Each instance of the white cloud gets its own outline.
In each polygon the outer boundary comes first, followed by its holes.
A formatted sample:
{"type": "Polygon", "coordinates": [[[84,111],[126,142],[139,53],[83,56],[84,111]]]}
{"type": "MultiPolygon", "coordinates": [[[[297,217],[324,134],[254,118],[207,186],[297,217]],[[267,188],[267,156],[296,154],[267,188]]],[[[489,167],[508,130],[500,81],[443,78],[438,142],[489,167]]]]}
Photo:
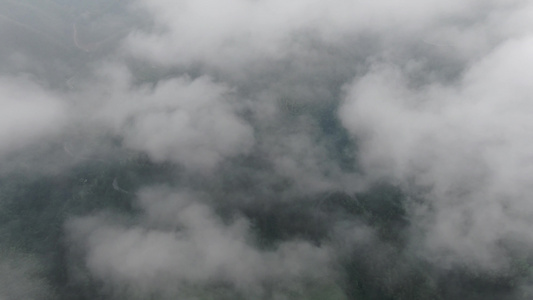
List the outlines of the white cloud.
{"type": "Polygon", "coordinates": [[[192,79],[183,77],[160,81],[154,86],[130,86],[128,72],[118,68],[107,73],[111,81],[110,85],[104,84],[103,90],[107,90],[95,115],[88,115],[99,124],[108,124],[115,134],[124,138],[124,145],[128,148],[145,152],[156,162],[169,161],[181,164],[192,170],[206,171],[211,170],[225,158],[247,153],[254,142],[253,130],[238,114],[231,90],[225,85],[216,83],[207,77],[192,79]]]}
{"type": "Polygon", "coordinates": [[[431,252],[441,254],[439,260],[475,262],[487,268],[506,264],[501,245],[518,240],[529,245],[533,245],[533,237],[530,232],[533,209],[529,199],[532,192],[533,164],[533,143],[529,136],[533,129],[530,113],[532,109],[533,89],[528,81],[532,77],[533,63],[530,54],[533,49],[533,36],[505,42],[482,59],[474,62],[467,70],[458,86],[447,86],[434,83],[423,87],[409,86],[409,80],[398,68],[381,66],[357,81],[348,89],[347,99],[340,112],[344,125],[361,140],[360,158],[366,172],[375,179],[386,178],[409,188],[429,190],[424,196],[432,201],[429,210],[420,210],[412,216],[415,223],[424,233],[426,245],[431,252]]]}
{"type": "Polygon", "coordinates": [[[170,297],[183,293],[191,286],[199,286],[208,289],[211,284],[223,283],[246,295],[258,295],[265,292],[264,285],[274,281],[280,290],[293,288],[306,280],[314,280],[321,278],[327,282],[331,272],[330,266],[331,260],[329,249],[325,247],[317,247],[302,241],[290,241],[282,243],[274,250],[258,250],[253,245],[253,239],[246,219],[238,218],[230,223],[223,222],[210,207],[200,201],[191,193],[170,193],[163,189],[152,188],[141,192],[140,203],[146,213],[144,221],[134,226],[123,226],[99,216],[76,219],[68,224],[67,228],[72,245],[83,250],[85,263],[91,274],[116,291],[129,291],[138,297],[157,292],[170,297]]]}
{"type": "Polygon", "coordinates": [[[323,42],[338,45],[347,37],[371,32],[386,37],[402,37],[407,38],[414,33],[418,34],[449,17],[467,16],[479,9],[481,1],[443,1],[439,0],[427,1],[362,1],[336,0],[332,2],[293,0],[289,1],[273,0],[268,1],[226,0],[213,2],[208,0],[192,1],[185,0],[177,1],[155,0],[157,1],[138,1],[137,6],[148,10],[154,17],[156,26],[152,32],[140,32],[130,35],[125,47],[129,52],[162,64],[186,65],[193,63],[200,63],[223,68],[227,71],[245,68],[247,63],[281,58],[292,52],[304,51],[298,44],[299,37],[311,34],[323,42]]]}
{"type": "MultiPolygon", "coordinates": [[[[315,198],[319,193],[363,190],[366,183],[387,180],[425,199],[410,208],[412,246],[437,263],[473,262],[484,267],[503,267],[512,256],[504,248],[518,242],[529,251],[533,246],[530,197],[533,177],[532,102],[533,5],[528,0],[386,0],[364,1],[342,0],[135,0],[104,5],[90,0],[67,4],[49,1],[42,5],[13,1],[3,6],[21,14],[1,15],[5,33],[0,42],[14,45],[1,53],[0,88],[0,159],[20,151],[21,155],[2,170],[34,170],[46,165],[103,162],[95,153],[146,153],[153,162],[170,162],[183,166],[183,178],[163,178],[176,184],[204,186],[209,193],[225,192],[220,198],[238,197],[226,201],[232,206],[245,197],[250,203],[272,199],[315,198]],[[338,116],[354,140],[348,140],[333,113],[343,96],[342,85],[350,81],[338,116]],[[357,146],[358,166],[350,166],[350,160],[351,142],[357,146]],[[47,149],[26,153],[48,141],[54,141],[47,149]],[[85,40],[95,48],[87,53],[79,44],[85,40]],[[27,71],[31,79],[9,75],[27,71]],[[133,17],[130,2],[140,14],[133,17]],[[216,185],[227,182],[236,187],[222,187],[216,185]],[[52,14],[44,8],[55,3],[52,14]],[[147,20],[134,24],[142,14],[147,20]],[[59,36],[59,44],[47,38],[59,36]]],[[[210,205],[191,193],[172,193],[155,189],[140,193],[141,219],[120,223],[99,215],[75,219],[66,226],[73,249],[80,246],[81,260],[88,272],[117,293],[147,298],[159,292],[169,299],[198,283],[201,287],[225,282],[248,294],[260,293],[268,281],[284,280],[296,286],[317,271],[321,280],[330,272],[331,250],[294,239],[269,250],[255,248],[247,219],[237,217],[232,223],[221,220],[210,205]]],[[[363,240],[357,232],[362,226],[343,231],[354,244],[363,240]]],[[[110,172],[137,172],[133,168],[119,171],[112,166],[110,172]]],[[[375,236],[364,243],[382,244],[375,236]]]]}
{"type": "Polygon", "coordinates": [[[49,138],[60,132],[67,120],[67,108],[63,101],[56,95],[28,79],[24,78],[14,78],[4,77],[0,79],[0,154],[1,155],[16,151],[49,138]]]}

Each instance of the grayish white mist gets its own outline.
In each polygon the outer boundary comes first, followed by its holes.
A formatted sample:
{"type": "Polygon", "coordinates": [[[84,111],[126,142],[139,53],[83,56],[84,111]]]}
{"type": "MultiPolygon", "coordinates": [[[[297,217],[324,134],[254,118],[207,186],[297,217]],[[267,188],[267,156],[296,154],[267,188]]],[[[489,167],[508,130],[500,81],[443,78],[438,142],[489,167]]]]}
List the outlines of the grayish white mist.
{"type": "MultiPolygon", "coordinates": [[[[423,275],[442,300],[458,296],[442,291],[455,272],[510,279],[502,294],[492,293],[494,299],[522,299],[531,289],[533,205],[533,118],[533,3],[523,0],[460,0],[403,1],[203,0],[59,1],[3,0],[0,7],[0,79],[0,249],[10,249],[0,252],[0,299],[282,299],[310,299],[314,294],[329,299],[404,299],[416,297],[401,291],[413,273],[423,275]],[[364,289],[375,284],[378,295],[364,289]],[[394,213],[383,208],[393,202],[394,213]]],[[[458,283],[449,290],[468,290],[458,283]]]]}

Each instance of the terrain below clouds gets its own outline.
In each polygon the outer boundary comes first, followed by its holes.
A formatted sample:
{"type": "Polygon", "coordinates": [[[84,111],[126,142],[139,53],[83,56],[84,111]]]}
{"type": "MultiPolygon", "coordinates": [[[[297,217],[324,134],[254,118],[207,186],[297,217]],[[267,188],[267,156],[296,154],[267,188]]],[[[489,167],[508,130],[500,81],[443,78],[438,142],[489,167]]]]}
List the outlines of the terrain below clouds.
{"type": "Polygon", "coordinates": [[[531,190],[533,143],[529,139],[532,90],[533,5],[527,1],[350,1],[257,1],[123,0],[119,1],[5,0],[0,3],[0,163],[0,299],[254,299],[277,300],[308,299],[527,299],[531,298],[533,251],[531,190]]]}

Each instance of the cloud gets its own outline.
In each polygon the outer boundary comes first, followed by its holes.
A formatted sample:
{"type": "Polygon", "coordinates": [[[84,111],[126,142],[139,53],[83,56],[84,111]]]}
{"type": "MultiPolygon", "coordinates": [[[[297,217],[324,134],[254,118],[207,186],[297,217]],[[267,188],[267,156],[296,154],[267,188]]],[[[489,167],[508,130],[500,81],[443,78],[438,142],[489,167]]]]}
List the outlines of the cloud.
{"type": "Polygon", "coordinates": [[[472,62],[457,85],[430,84],[420,87],[411,87],[407,75],[393,66],[379,66],[349,87],[346,101],[339,113],[346,127],[361,140],[360,157],[366,173],[377,180],[385,178],[402,185],[430,201],[429,208],[413,214],[413,221],[424,233],[424,241],[430,252],[439,254],[438,260],[473,263],[486,267],[503,266],[507,264],[506,247],[518,241],[530,245],[533,241],[530,232],[532,207],[528,199],[532,191],[529,179],[533,170],[533,145],[528,137],[533,125],[528,116],[533,90],[528,83],[533,62],[528,54],[533,48],[531,35],[520,39],[505,41],[482,59],[472,62]]]}
{"type": "Polygon", "coordinates": [[[145,213],[141,222],[131,226],[124,226],[101,216],[97,216],[74,219],[66,225],[71,245],[82,252],[84,262],[91,275],[100,280],[115,293],[125,292],[125,296],[141,298],[157,292],[165,299],[185,294],[196,286],[201,290],[209,289],[221,284],[228,287],[228,291],[235,291],[246,296],[259,296],[268,293],[269,284],[273,284],[272,288],[281,292],[285,289],[292,289],[308,280],[326,280],[332,274],[330,250],[326,247],[317,247],[303,241],[288,241],[282,243],[272,250],[260,250],[253,246],[253,240],[247,220],[239,217],[230,222],[226,222],[219,218],[209,206],[203,203],[192,193],[171,193],[164,189],[151,188],[140,192],[140,204],[145,213]]]}
{"type": "Polygon", "coordinates": [[[226,71],[245,67],[250,62],[278,60],[292,53],[300,53],[308,50],[305,44],[300,43],[308,35],[316,36],[318,41],[337,46],[347,37],[362,35],[370,32],[390,38],[390,31],[394,30],[394,36],[406,37],[414,32],[419,33],[445,18],[461,16],[467,16],[480,7],[480,1],[411,1],[409,5],[399,1],[385,1],[359,2],[340,0],[326,3],[319,1],[245,1],[219,1],[215,4],[211,1],[181,1],[173,2],[159,0],[157,1],[136,1],[137,6],[148,10],[154,18],[155,25],[153,31],[136,32],[130,35],[126,42],[126,47],[130,53],[163,64],[187,65],[193,63],[198,63],[221,68],[226,71]]]}
{"type": "Polygon", "coordinates": [[[16,78],[4,77],[0,79],[0,105],[2,108],[0,111],[0,155],[4,155],[51,137],[60,133],[68,120],[67,107],[62,99],[57,95],[49,91],[28,79],[22,77],[16,78]]]}
{"type": "Polygon", "coordinates": [[[106,125],[112,133],[122,138],[125,148],[146,152],[154,162],[170,161],[184,166],[191,170],[204,171],[212,170],[219,163],[226,158],[248,153],[253,145],[254,141],[253,128],[240,117],[233,93],[229,87],[215,82],[206,75],[192,80],[186,76],[160,81],[153,85],[149,84],[134,86],[128,70],[118,67],[104,72],[103,78],[109,78],[111,83],[104,83],[102,88],[107,94],[102,96],[103,100],[91,101],[95,97],[91,92],[94,88],[89,86],[86,98],[90,96],[89,103],[101,102],[96,111],[90,108],[91,114],[86,116],[90,122],[96,122],[97,126],[106,125]]]}
{"type": "MultiPolygon", "coordinates": [[[[470,282],[446,286],[457,271],[476,283],[487,276],[518,277],[528,291],[531,271],[517,271],[517,261],[531,262],[531,179],[533,174],[530,112],[533,39],[533,5],[527,0],[419,0],[333,1],[305,0],[218,0],[46,1],[39,3],[23,0],[0,3],[0,43],[7,46],[0,49],[0,212],[16,225],[27,219],[42,218],[54,226],[65,223],[65,241],[31,230],[19,234],[34,244],[46,239],[49,249],[27,247],[39,256],[55,258],[49,263],[66,278],[52,288],[64,295],[84,290],[87,298],[150,298],[251,298],[278,299],[307,298],[312,288],[336,290],[339,297],[370,298],[406,298],[411,272],[420,275],[434,291],[467,290],[470,282]],[[153,182],[166,183],[173,188],[153,187],[153,182]]],[[[14,273],[22,294],[34,275],[38,286],[54,276],[8,265],[0,258],[0,275],[14,273]]],[[[516,284],[504,292],[506,296],[516,292],[516,284]]],[[[471,299],[444,294],[442,298],[471,299]]]]}

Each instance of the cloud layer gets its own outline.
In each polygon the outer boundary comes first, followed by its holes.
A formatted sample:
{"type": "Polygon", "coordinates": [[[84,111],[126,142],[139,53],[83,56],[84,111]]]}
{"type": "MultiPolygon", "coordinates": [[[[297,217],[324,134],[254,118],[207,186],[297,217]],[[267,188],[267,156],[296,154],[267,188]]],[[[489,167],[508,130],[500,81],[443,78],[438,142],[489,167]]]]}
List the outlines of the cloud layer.
{"type": "Polygon", "coordinates": [[[0,249],[16,249],[19,254],[0,253],[0,297],[38,299],[109,299],[158,297],[164,299],[306,299],[316,294],[325,299],[519,299],[530,290],[533,241],[531,234],[533,154],[531,110],[533,59],[533,6],[528,0],[398,1],[209,0],[47,1],[36,3],[24,0],[0,3],[0,60],[0,221],[2,238],[0,249]],[[16,280],[15,289],[2,288],[16,280]]]}
{"type": "Polygon", "coordinates": [[[476,261],[488,265],[503,263],[501,259],[505,259],[498,246],[505,238],[529,244],[531,238],[529,231],[530,207],[529,203],[531,167],[530,159],[531,145],[527,136],[533,124],[527,118],[532,91],[527,82],[531,65],[528,54],[532,45],[530,37],[504,42],[481,60],[473,63],[464,74],[458,84],[451,86],[434,83],[418,88],[409,87],[407,76],[397,69],[385,67],[378,68],[355,83],[349,90],[347,100],[340,113],[347,127],[362,138],[361,161],[371,176],[388,178],[416,191],[425,189],[427,194],[423,195],[431,200],[431,212],[425,212],[421,217],[431,250],[447,253],[451,251],[459,260],[476,261]]]}
{"type": "Polygon", "coordinates": [[[133,226],[118,225],[102,216],[97,216],[74,220],[67,225],[68,236],[75,248],[79,250],[84,257],[88,271],[111,289],[111,294],[126,297],[144,298],[154,294],[160,295],[161,299],[170,299],[187,294],[189,289],[207,289],[211,286],[220,286],[230,297],[232,292],[245,298],[252,297],[264,297],[269,294],[298,293],[298,285],[303,285],[307,281],[329,281],[331,262],[330,251],[325,247],[317,247],[303,241],[292,241],[280,244],[273,250],[259,250],[255,248],[248,222],[241,217],[227,223],[218,218],[210,207],[198,201],[197,196],[186,193],[170,193],[163,188],[142,191],[139,198],[145,214],[140,223],[133,226]]]}

